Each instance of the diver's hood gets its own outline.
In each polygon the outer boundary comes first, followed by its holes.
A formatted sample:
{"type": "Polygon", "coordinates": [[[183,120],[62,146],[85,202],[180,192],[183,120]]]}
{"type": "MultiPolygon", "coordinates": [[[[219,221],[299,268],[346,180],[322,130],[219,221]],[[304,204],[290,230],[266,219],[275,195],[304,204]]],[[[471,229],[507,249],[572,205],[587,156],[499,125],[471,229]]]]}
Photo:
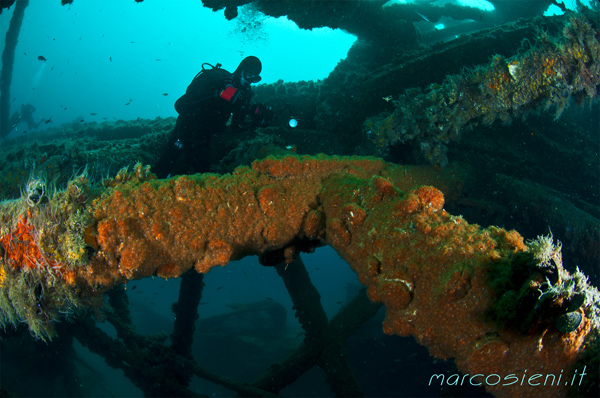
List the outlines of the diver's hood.
{"type": "Polygon", "coordinates": [[[256,83],[261,80],[260,74],[262,70],[262,66],[261,62],[257,57],[253,56],[249,56],[243,59],[232,75],[241,81],[245,81],[249,83],[256,83]]]}

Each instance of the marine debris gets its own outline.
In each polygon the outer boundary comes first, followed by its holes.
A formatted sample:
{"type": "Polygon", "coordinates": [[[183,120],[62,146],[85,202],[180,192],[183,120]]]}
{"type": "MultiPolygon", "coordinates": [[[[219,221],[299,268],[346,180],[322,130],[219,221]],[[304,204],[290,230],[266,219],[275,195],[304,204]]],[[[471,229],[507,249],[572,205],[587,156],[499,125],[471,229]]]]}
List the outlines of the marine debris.
{"type": "MultiPolygon", "coordinates": [[[[413,337],[438,358],[453,358],[463,374],[517,373],[526,368],[529,374],[581,374],[585,365],[578,362],[598,337],[598,292],[580,272],[570,275],[558,261],[560,249],[549,237],[525,244],[520,234],[495,227],[481,228],[444,211],[444,195],[435,187],[420,185],[412,168],[389,164],[375,157],[284,156],[270,157],[224,175],[206,174],[159,180],[140,163],[130,172],[124,169],[100,185],[91,187],[85,173],[73,179],[65,190],[50,194],[46,200],[29,205],[26,197],[0,203],[0,248],[2,252],[0,288],[0,319],[5,326],[25,322],[35,336],[45,339],[53,337],[55,322],[80,308],[100,305],[103,292],[129,280],[155,276],[174,279],[192,268],[201,273],[248,255],[258,254],[265,265],[293,263],[299,253],[327,244],[332,246],[357,273],[371,301],[385,304],[384,333],[413,337]],[[514,325],[515,309],[529,320],[523,325],[514,325]]],[[[505,385],[486,386],[490,392],[500,395],[546,394],[564,395],[571,385],[505,385]]],[[[305,333],[322,333],[323,327],[305,333]]]]}
{"type": "Polygon", "coordinates": [[[416,140],[425,159],[432,164],[447,165],[447,143],[459,139],[464,131],[479,124],[490,125],[497,120],[507,124],[535,109],[554,109],[556,119],[572,101],[579,103],[597,98],[600,81],[600,48],[597,15],[590,13],[590,19],[583,14],[573,14],[558,37],[553,37],[544,31],[539,31],[535,42],[530,49],[507,58],[499,55],[494,56],[489,65],[481,65],[455,75],[450,75],[440,84],[431,84],[425,88],[415,87],[395,95],[393,100],[395,107],[393,112],[372,117],[366,120],[363,127],[368,139],[378,147],[380,154],[385,154],[393,144],[416,140]]]}

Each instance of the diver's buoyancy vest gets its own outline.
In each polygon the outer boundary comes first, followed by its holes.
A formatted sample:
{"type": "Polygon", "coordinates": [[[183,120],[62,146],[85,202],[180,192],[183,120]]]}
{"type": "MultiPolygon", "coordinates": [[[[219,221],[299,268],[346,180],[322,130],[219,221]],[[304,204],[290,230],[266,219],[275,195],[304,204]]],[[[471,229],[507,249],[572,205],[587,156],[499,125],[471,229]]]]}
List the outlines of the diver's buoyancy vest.
{"type": "Polygon", "coordinates": [[[196,75],[188,87],[185,94],[175,102],[175,109],[179,114],[191,110],[201,102],[218,97],[227,84],[233,83],[233,75],[229,72],[219,67],[214,67],[210,69],[204,69],[196,75]]]}

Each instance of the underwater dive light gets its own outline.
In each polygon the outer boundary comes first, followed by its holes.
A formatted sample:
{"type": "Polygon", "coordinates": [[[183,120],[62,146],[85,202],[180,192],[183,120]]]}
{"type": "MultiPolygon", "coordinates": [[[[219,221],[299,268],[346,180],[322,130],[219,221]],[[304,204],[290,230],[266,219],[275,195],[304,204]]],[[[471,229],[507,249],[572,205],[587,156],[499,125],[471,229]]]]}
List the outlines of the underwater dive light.
{"type": "Polygon", "coordinates": [[[297,127],[298,123],[298,122],[296,118],[292,117],[289,121],[289,123],[288,123],[291,128],[293,128],[297,127]]]}

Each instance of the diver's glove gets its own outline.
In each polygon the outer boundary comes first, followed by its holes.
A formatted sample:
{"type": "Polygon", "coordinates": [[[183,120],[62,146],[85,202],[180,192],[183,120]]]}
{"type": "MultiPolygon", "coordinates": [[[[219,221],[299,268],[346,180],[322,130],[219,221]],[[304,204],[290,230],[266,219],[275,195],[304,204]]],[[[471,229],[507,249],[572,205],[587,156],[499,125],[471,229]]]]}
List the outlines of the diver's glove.
{"type": "Polygon", "coordinates": [[[252,124],[251,122],[252,127],[266,127],[275,119],[275,115],[271,107],[265,105],[261,103],[257,103],[250,108],[250,116],[252,119],[252,124]]]}

